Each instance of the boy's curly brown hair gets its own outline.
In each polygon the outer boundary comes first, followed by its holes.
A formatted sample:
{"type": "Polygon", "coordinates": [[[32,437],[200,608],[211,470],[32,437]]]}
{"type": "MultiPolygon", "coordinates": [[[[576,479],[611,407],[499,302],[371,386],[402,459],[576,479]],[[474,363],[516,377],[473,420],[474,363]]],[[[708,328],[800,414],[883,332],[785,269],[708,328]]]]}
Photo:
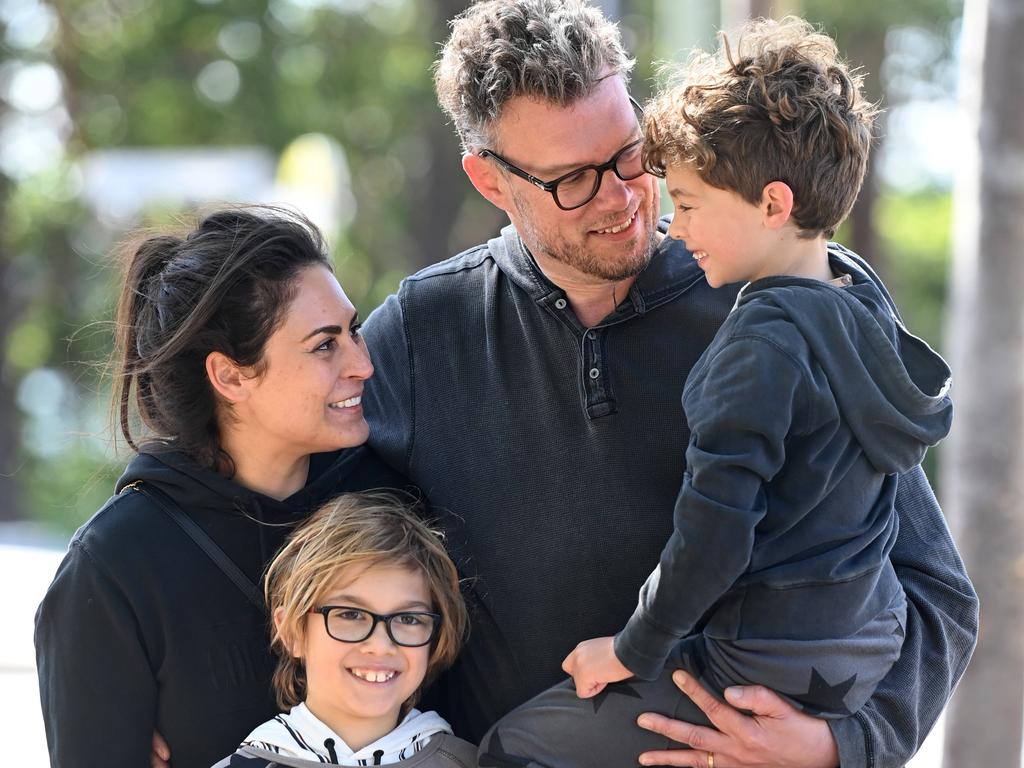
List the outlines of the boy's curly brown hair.
{"type": "Polygon", "coordinates": [[[835,42],[800,18],[788,17],[780,21],[760,19],[746,23],[731,35],[720,34],[721,45],[714,55],[699,50],[684,64],[668,71],[669,83],[644,109],[644,162],[651,172],[662,176],[669,165],[689,163],[708,185],[735,192],[752,205],[760,201],[764,187],[773,180],[789,184],[794,196],[793,216],[801,237],[832,236],[853,206],[865,175],[877,107],[862,95],[862,75],[850,70],[839,56],[835,42]]]}

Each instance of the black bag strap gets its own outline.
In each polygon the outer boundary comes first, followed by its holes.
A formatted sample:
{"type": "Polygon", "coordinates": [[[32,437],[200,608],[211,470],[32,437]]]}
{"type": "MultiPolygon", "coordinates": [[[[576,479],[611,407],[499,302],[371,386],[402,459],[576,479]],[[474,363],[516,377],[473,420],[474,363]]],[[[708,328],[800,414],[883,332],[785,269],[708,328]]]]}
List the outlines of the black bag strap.
{"type": "Polygon", "coordinates": [[[149,499],[183,530],[261,612],[265,612],[265,605],[259,590],[251,579],[245,575],[212,538],[165,493],[158,488],[144,483],[139,480],[126,487],[141,493],[149,499]]]}

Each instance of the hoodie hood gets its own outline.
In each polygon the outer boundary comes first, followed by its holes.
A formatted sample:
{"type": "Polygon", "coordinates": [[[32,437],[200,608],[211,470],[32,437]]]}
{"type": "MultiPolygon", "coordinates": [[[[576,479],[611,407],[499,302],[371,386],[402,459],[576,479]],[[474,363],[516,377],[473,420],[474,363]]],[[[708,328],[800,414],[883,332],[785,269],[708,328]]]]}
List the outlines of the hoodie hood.
{"type": "Polygon", "coordinates": [[[745,285],[737,300],[737,307],[750,302],[767,302],[786,314],[803,335],[826,376],[841,413],[873,467],[885,474],[904,472],[919,464],[927,448],[942,439],[949,431],[953,408],[949,397],[950,371],[945,361],[922,340],[909,333],[872,278],[849,261],[832,253],[832,268],[851,277],[852,282],[844,287],[809,279],[784,276],[767,278],[745,285]]]}
{"type": "Polygon", "coordinates": [[[198,465],[189,457],[172,446],[158,443],[148,443],[130,462],[116,484],[117,494],[137,480],[152,483],[170,495],[184,508],[232,509],[249,512],[256,511],[260,520],[289,521],[308,512],[310,507],[331,496],[341,480],[348,476],[361,459],[365,449],[357,448],[311,455],[307,484],[290,497],[278,500],[241,486],[232,479],[198,465]]]}
{"type": "Polygon", "coordinates": [[[366,449],[362,447],[312,455],[306,485],[288,498],[279,500],[243,487],[233,480],[196,464],[191,458],[170,445],[150,442],[131,461],[115,486],[118,493],[136,481],[143,481],[164,491],[208,533],[255,584],[259,582],[263,568],[282,543],[285,536],[323,502],[340,492],[349,482],[366,472],[366,449]]]}
{"type": "Polygon", "coordinates": [[[453,733],[449,724],[435,712],[423,713],[415,709],[411,710],[395,729],[376,741],[354,752],[340,736],[313,714],[302,702],[290,710],[259,726],[248,736],[241,746],[269,751],[282,756],[305,759],[312,762],[351,766],[368,766],[393,764],[410,757],[425,747],[433,735],[440,733],[453,733]]]}

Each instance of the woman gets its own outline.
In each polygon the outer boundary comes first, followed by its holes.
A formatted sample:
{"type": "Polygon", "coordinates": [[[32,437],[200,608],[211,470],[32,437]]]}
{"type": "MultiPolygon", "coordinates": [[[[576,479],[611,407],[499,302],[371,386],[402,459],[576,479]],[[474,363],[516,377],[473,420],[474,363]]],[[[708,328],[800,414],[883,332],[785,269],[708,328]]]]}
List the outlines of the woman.
{"type": "Polygon", "coordinates": [[[174,767],[208,766],[233,749],[252,727],[276,713],[270,683],[274,662],[266,642],[267,617],[251,587],[288,532],[326,499],[341,491],[400,485],[402,480],[361,447],[369,432],[360,405],[363,382],[373,373],[354,309],[332,273],[319,233],[305,219],[273,208],[214,212],[185,237],[159,236],[144,240],[131,257],[118,306],[115,397],[121,431],[137,453],[116,485],[117,493],[77,533],[37,613],[35,641],[44,717],[52,765],[148,766],[154,729],[168,741],[174,767]],[[139,447],[130,406],[134,402],[147,435],[139,447]],[[211,539],[224,555],[204,551],[211,539]],[[187,534],[190,520],[202,531],[187,534]]]}

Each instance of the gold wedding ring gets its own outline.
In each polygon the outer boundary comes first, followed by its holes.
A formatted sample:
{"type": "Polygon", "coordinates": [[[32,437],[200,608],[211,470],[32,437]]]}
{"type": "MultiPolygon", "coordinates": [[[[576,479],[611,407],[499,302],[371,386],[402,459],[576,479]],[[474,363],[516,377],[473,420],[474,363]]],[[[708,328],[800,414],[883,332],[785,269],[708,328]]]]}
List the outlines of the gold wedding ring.
{"type": "Polygon", "coordinates": [[[708,768],[715,768],[715,760],[713,752],[708,752],[707,757],[707,764],[708,768]]]}

